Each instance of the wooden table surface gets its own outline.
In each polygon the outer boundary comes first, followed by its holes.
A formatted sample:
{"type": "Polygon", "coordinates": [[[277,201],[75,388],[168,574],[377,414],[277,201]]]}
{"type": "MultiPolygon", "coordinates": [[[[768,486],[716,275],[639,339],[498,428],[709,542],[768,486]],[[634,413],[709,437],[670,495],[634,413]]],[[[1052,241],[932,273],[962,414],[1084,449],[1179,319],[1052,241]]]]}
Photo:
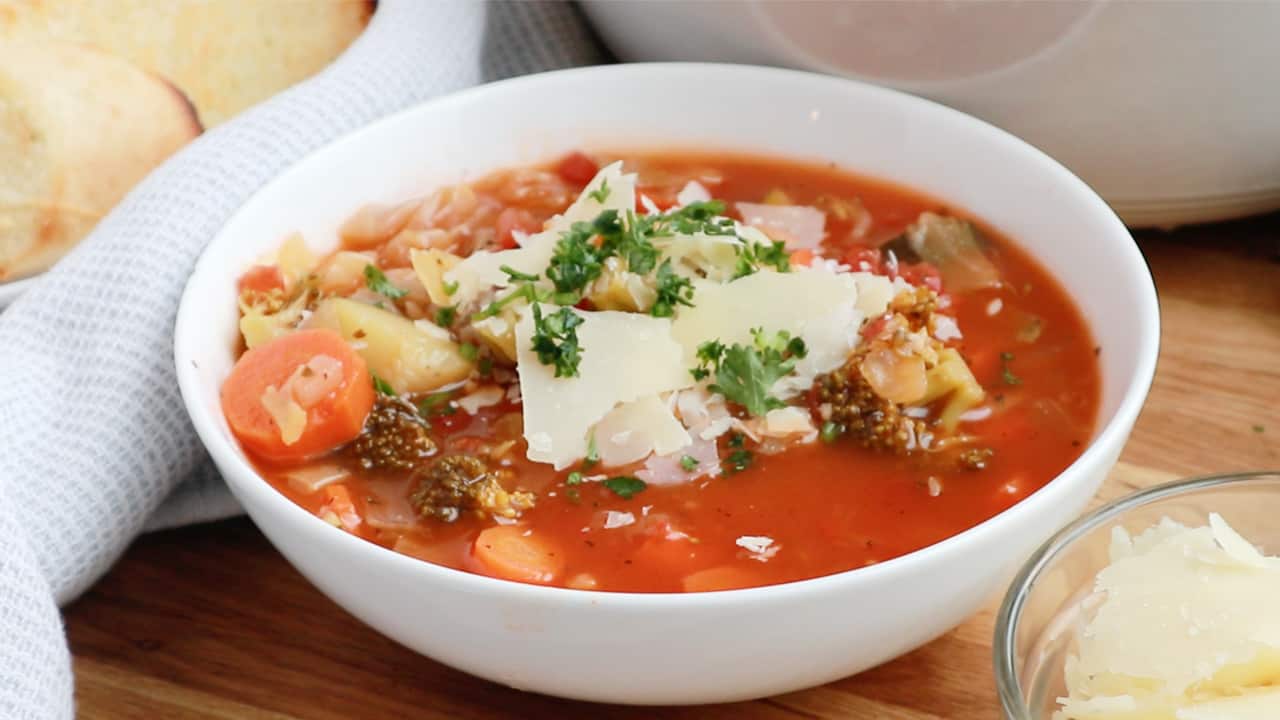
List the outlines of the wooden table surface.
{"type": "MultiPolygon", "coordinates": [[[[245,519],[145,535],[104,579],[65,612],[74,659],[80,715],[86,718],[294,718],[346,720],[353,718],[861,718],[891,720],[998,718],[990,651],[993,612],[990,608],[927,646],[869,672],[818,688],[744,704],[687,708],[626,708],[571,702],[518,692],[464,675],[400,647],[359,623],[312,588],[245,519]]],[[[1163,320],[1163,346],[1155,383],[1123,458],[1100,497],[1111,497],[1175,476],[1280,467],[1280,214],[1255,220],[1139,235],[1158,284],[1163,320]]]]}

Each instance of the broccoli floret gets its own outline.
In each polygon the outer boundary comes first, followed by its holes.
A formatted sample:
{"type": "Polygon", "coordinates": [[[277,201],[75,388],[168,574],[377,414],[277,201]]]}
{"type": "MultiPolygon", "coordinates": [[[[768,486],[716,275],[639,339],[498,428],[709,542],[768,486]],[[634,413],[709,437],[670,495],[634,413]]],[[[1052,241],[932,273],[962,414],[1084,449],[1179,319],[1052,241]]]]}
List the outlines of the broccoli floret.
{"type": "Polygon", "coordinates": [[[365,469],[412,470],[437,452],[437,446],[429,434],[429,426],[409,403],[401,399],[380,394],[366,422],[362,433],[353,444],[351,450],[358,458],[360,466],[365,469]]]}
{"type": "Polygon", "coordinates": [[[864,378],[855,360],[830,373],[818,377],[815,384],[817,402],[830,405],[829,427],[839,428],[839,433],[869,448],[906,455],[915,444],[911,441],[925,431],[925,423],[905,416],[899,406],[876,394],[864,378]]]}
{"type": "Polygon", "coordinates": [[[473,511],[481,515],[488,513],[508,519],[518,518],[524,510],[533,507],[536,496],[529,492],[507,492],[500,483],[499,472],[492,471],[482,459],[468,455],[447,455],[434,460],[429,464],[414,471],[410,479],[411,486],[410,503],[420,516],[450,522],[456,521],[463,511],[473,511]]]}

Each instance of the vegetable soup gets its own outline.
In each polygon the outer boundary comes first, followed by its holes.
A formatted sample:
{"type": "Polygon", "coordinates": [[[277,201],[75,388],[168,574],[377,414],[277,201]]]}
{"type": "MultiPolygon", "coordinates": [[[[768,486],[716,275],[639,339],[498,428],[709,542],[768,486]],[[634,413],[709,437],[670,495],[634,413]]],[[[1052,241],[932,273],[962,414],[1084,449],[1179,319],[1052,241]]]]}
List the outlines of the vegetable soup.
{"type": "Polygon", "coordinates": [[[276,489],[342,531],[429,562],[510,580],[605,591],[690,592],[759,586],[817,577],[881,562],[952,536],[1000,512],[1049,482],[1080,454],[1093,433],[1099,398],[1098,350],[1072,300],[1048,273],[1013,243],[934,199],[826,166],[731,154],[574,154],[547,165],[506,170],[396,205],[365,207],[341,227],[339,250],[318,258],[297,235],[240,277],[240,323],[245,349],[222,388],[223,410],[236,437],[276,489]]]}

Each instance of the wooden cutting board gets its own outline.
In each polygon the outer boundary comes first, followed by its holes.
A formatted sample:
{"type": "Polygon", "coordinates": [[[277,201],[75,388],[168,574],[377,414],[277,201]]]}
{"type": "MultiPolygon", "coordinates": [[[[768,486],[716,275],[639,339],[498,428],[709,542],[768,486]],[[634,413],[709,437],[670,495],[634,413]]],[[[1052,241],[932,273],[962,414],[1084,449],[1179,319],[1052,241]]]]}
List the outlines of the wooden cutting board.
{"type": "MultiPolygon", "coordinates": [[[[80,716],[87,718],[153,719],[218,718],[305,718],[319,720],[362,718],[783,718],[900,720],[1000,718],[992,671],[991,644],[995,597],[988,608],[942,638],[886,665],[826,686],[748,703],[687,708],[630,708],[570,702],[509,690],[451,670],[398,646],[359,623],[317,592],[273,550],[248,521],[244,519],[149,535],[139,540],[113,571],[65,613],[74,658],[80,716]]],[[[1163,348],[1155,384],[1120,465],[1114,470],[1094,504],[1179,476],[1280,467],[1280,270],[1275,254],[1280,231],[1280,216],[1140,237],[1157,280],[1163,318],[1163,348]]]]}

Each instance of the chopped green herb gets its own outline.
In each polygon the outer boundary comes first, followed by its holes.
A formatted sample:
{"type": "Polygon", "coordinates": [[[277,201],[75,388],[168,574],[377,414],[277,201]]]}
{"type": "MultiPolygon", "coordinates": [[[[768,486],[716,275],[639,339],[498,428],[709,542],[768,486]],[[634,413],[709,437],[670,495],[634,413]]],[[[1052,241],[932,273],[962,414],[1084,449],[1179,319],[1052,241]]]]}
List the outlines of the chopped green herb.
{"type": "Polygon", "coordinates": [[[832,443],[839,439],[845,432],[845,428],[842,424],[831,421],[827,421],[822,426],[820,432],[820,438],[823,442],[832,443]]]}
{"type": "Polygon", "coordinates": [[[457,281],[452,282],[442,282],[442,288],[446,295],[451,295],[455,294],[458,289],[459,285],[457,281]]]}
{"type": "Polygon", "coordinates": [[[527,300],[530,304],[545,301],[551,297],[550,291],[538,287],[532,284],[524,284],[509,294],[492,302],[482,310],[475,313],[471,316],[471,322],[477,322],[500,313],[504,308],[519,299],[527,300]]]}
{"type": "Polygon", "coordinates": [[[682,468],[687,472],[693,472],[700,464],[697,458],[687,454],[682,456],[679,462],[682,468]]]}
{"type": "Polygon", "coordinates": [[[417,406],[419,414],[426,418],[439,415],[451,415],[457,412],[457,408],[450,403],[452,393],[447,391],[430,394],[426,396],[419,401],[417,406]]]}
{"type": "Polygon", "coordinates": [[[727,348],[718,341],[706,341],[696,350],[701,372],[693,372],[696,380],[714,373],[715,381],[707,388],[744,407],[750,415],[759,416],[786,405],[768,393],[779,379],[793,372],[796,360],[808,354],[802,338],[792,338],[786,330],[767,336],[760,327],[752,330],[753,343],[749,346],[737,344],[727,348]]]}
{"type": "Polygon", "coordinates": [[[588,196],[599,203],[604,203],[608,198],[610,194],[610,190],[608,186],[608,182],[607,178],[603,178],[600,187],[588,193],[588,196]]]}
{"type": "Polygon", "coordinates": [[[1020,385],[1023,381],[1010,369],[1010,364],[1014,359],[1013,353],[1009,352],[1002,352],[1000,355],[1002,366],[1001,370],[1003,382],[1007,385],[1020,385]]]}
{"type": "Polygon", "coordinates": [[[565,497],[573,504],[580,504],[581,502],[580,492],[577,488],[571,487],[565,490],[565,497]]]}
{"type": "Polygon", "coordinates": [[[532,348],[544,365],[553,365],[555,369],[555,377],[577,377],[581,350],[579,346],[576,328],[583,323],[583,318],[568,307],[562,307],[556,312],[543,317],[539,304],[533,304],[534,334],[532,340],[532,348]]]}
{"type": "Polygon", "coordinates": [[[620,224],[617,211],[609,210],[601,213],[593,222],[580,221],[573,224],[570,230],[562,234],[558,241],[546,272],[547,278],[553,282],[556,293],[581,295],[591,283],[599,277],[603,270],[603,260],[609,256],[591,242],[592,238],[603,233],[620,233],[620,224]]]}
{"type": "Polygon", "coordinates": [[[724,464],[725,471],[730,474],[743,471],[750,467],[753,460],[753,453],[744,449],[732,451],[727,457],[724,464]]]}
{"type": "Polygon", "coordinates": [[[729,434],[728,442],[728,446],[734,448],[742,448],[745,444],[745,435],[737,432],[733,432],[729,434]]]}
{"type": "Polygon", "coordinates": [[[493,364],[492,358],[487,355],[480,358],[477,367],[478,371],[481,376],[488,376],[492,374],[493,364]]]}
{"type": "Polygon", "coordinates": [[[363,273],[367,287],[371,290],[393,300],[405,297],[407,291],[397,287],[391,283],[383,272],[373,264],[366,264],[363,273]]]}
{"type": "Polygon", "coordinates": [[[583,468],[591,468],[599,462],[599,457],[597,445],[594,433],[589,436],[587,453],[582,464],[583,468]]]}
{"type": "Polygon", "coordinates": [[[463,358],[469,361],[475,361],[479,355],[479,349],[475,344],[463,342],[465,343],[460,344],[458,349],[463,358]]]}
{"type": "Polygon", "coordinates": [[[376,374],[371,372],[372,382],[374,388],[377,393],[388,396],[394,397],[398,394],[391,385],[376,374]]]}
{"type": "Polygon", "coordinates": [[[630,476],[618,476],[605,479],[602,484],[623,499],[629,499],[646,488],[647,484],[643,481],[637,478],[630,476]]]}
{"type": "Polygon", "coordinates": [[[1265,432],[1265,427],[1260,424],[1253,424],[1252,427],[1253,432],[1261,434],[1261,433],[1265,432]]]}
{"type": "Polygon", "coordinates": [[[659,266],[656,277],[656,285],[657,297],[650,311],[651,315],[658,317],[668,317],[673,316],[676,305],[693,306],[692,301],[694,290],[691,280],[677,275],[672,268],[671,260],[667,259],[659,266]]]}
{"type": "Polygon", "coordinates": [[[539,279],[539,275],[533,275],[516,270],[505,264],[500,266],[500,270],[506,274],[512,281],[533,282],[539,279]]]}
{"type": "Polygon", "coordinates": [[[579,471],[574,471],[569,473],[566,479],[566,484],[571,486],[580,485],[583,481],[583,474],[579,471]]]}
{"type": "Polygon", "coordinates": [[[449,328],[455,323],[457,312],[456,307],[450,306],[438,308],[435,319],[435,323],[439,326],[445,328],[449,328]]]}
{"type": "Polygon", "coordinates": [[[791,271],[789,256],[782,241],[773,241],[769,243],[759,243],[745,242],[737,248],[738,257],[735,269],[734,280],[752,274],[764,267],[771,267],[778,271],[783,273],[791,271]]]}

